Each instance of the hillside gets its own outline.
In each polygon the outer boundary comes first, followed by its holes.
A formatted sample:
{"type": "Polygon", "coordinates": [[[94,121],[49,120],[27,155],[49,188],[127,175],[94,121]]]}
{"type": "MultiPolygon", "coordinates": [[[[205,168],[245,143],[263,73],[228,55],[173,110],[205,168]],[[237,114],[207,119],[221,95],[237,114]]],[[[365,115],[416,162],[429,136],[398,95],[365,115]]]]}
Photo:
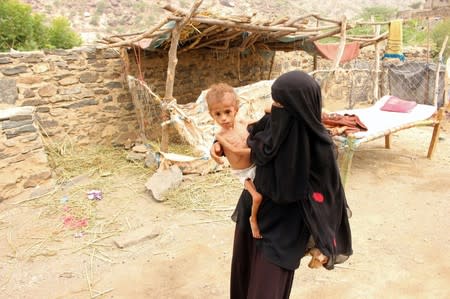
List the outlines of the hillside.
{"type": "MultiPolygon", "coordinates": [[[[135,32],[147,29],[158,21],[165,12],[161,7],[165,2],[184,8],[189,8],[192,1],[186,0],[171,1],[143,0],[81,0],[75,1],[53,0],[21,0],[32,6],[34,12],[42,13],[50,19],[57,16],[65,16],[71,21],[74,29],[80,33],[86,43],[92,42],[101,37],[114,34],[135,32]]],[[[391,0],[363,0],[359,1],[345,0],[322,0],[318,6],[315,1],[279,0],[250,0],[246,1],[234,0],[204,0],[201,8],[218,13],[240,15],[250,15],[254,13],[258,16],[266,18],[280,16],[290,16],[301,15],[315,12],[329,18],[338,18],[344,15],[349,19],[356,18],[365,7],[380,5],[391,7],[398,10],[407,9],[411,5],[418,2],[417,0],[407,0],[393,4],[391,0]],[[233,7],[227,6],[229,4],[233,7]]]]}

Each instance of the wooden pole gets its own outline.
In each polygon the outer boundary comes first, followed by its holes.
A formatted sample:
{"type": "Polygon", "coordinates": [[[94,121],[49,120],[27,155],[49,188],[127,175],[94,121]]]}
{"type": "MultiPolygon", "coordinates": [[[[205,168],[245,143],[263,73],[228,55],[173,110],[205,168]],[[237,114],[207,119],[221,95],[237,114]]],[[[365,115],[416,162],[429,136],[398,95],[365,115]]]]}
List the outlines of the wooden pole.
{"type": "MultiPolygon", "coordinates": [[[[426,64],[429,65],[430,41],[430,20],[428,16],[427,19],[427,47],[426,64]]],[[[427,70],[426,75],[426,83],[425,90],[424,103],[428,103],[429,95],[429,70],[427,70]]]]}
{"type": "Polygon", "coordinates": [[[333,71],[337,69],[342,58],[346,43],[346,27],[347,21],[345,15],[342,19],[341,23],[341,27],[340,42],[338,48],[338,50],[333,62],[333,71]]]}
{"type": "Polygon", "coordinates": [[[439,82],[440,72],[441,62],[444,50],[446,49],[446,47],[448,39],[448,35],[447,35],[444,40],[442,47],[439,53],[437,66],[436,71],[435,82],[434,89],[433,104],[436,108],[437,107],[437,103],[439,91],[439,82]]]}
{"type": "MultiPolygon", "coordinates": [[[[374,97],[372,101],[371,100],[371,104],[379,99],[379,83],[380,63],[380,49],[379,42],[376,42],[374,46],[375,46],[375,69],[374,76],[373,97],[374,97]]],[[[376,36],[380,35],[381,27],[380,25],[376,25],[375,28],[375,36],[376,36]]],[[[374,21],[374,17],[372,15],[372,21],[374,21]]]]}
{"type": "Polygon", "coordinates": [[[175,71],[178,60],[177,55],[178,42],[180,37],[181,31],[186,24],[193,15],[202,2],[204,0],[196,0],[192,6],[188,14],[180,21],[177,24],[172,31],[171,38],[171,43],[168,55],[169,56],[168,63],[167,73],[165,94],[162,105],[162,132],[160,148],[161,152],[167,152],[169,143],[169,134],[167,125],[170,118],[170,113],[168,108],[168,104],[173,100],[173,88],[175,76],[175,71]]]}
{"type": "Polygon", "coordinates": [[[449,96],[450,82],[450,56],[447,60],[446,65],[446,73],[444,83],[444,98],[443,107],[448,107],[445,109],[450,110],[450,100],[449,96]]]}

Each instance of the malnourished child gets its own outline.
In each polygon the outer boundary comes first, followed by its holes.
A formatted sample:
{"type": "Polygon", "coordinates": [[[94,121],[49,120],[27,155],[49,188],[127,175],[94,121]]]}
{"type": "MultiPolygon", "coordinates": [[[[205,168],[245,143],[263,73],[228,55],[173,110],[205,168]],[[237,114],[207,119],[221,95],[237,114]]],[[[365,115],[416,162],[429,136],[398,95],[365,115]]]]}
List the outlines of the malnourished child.
{"type": "Polygon", "coordinates": [[[247,145],[246,141],[249,134],[247,130],[250,121],[238,118],[237,113],[239,109],[239,103],[237,95],[232,87],[224,83],[219,83],[211,86],[206,95],[206,99],[210,115],[221,128],[215,137],[219,144],[214,145],[221,148],[231,167],[232,171],[240,180],[243,184],[245,189],[252,195],[252,205],[250,222],[253,238],[262,238],[257,221],[257,215],[258,209],[262,200],[262,195],[257,191],[253,182],[255,175],[255,165],[251,162],[250,155],[250,149],[247,145]]]}

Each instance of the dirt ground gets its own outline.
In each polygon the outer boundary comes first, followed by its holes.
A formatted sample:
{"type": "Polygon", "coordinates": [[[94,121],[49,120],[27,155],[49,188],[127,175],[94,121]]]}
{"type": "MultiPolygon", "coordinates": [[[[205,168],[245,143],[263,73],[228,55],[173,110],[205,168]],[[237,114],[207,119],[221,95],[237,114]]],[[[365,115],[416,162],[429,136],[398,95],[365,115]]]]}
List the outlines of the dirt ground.
{"type": "MultiPolygon", "coordinates": [[[[186,177],[181,187],[184,191],[162,203],[151,200],[144,187],[147,176],[123,170],[102,177],[103,199],[87,204],[76,204],[75,198],[84,200],[87,190],[97,187],[91,176],[83,176],[63,188],[53,189],[52,194],[31,200],[29,193],[0,203],[0,298],[228,298],[230,264],[234,224],[229,218],[240,192],[240,187],[226,171],[211,175],[186,177]],[[122,249],[114,245],[114,240],[141,227],[147,227],[148,231],[158,235],[122,249]],[[90,221],[87,227],[74,229],[62,224],[70,210],[75,217],[87,216],[90,221]],[[64,206],[71,204],[71,210],[64,206]]],[[[350,220],[352,230],[354,254],[347,262],[330,271],[323,269],[309,269],[306,265],[309,259],[305,258],[295,276],[291,298],[450,298],[450,216],[450,127],[447,120],[433,159],[427,159],[426,155],[432,130],[428,127],[403,130],[393,136],[392,149],[386,150],[382,139],[365,144],[355,154],[350,178],[345,190],[354,216],[350,220]]]]}

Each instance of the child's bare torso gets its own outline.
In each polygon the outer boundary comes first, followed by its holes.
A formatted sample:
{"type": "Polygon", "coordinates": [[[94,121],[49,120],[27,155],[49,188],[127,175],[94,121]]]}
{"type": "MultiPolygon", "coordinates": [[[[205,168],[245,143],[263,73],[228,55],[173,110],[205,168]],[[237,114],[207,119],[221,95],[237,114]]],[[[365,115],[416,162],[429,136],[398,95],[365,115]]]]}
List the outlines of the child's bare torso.
{"type": "Polygon", "coordinates": [[[247,125],[245,122],[237,121],[232,129],[222,129],[216,136],[223,149],[224,153],[230,164],[231,168],[236,169],[244,169],[250,167],[252,164],[250,157],[250,149],[247,145],[247,138],[249,134],[247,130],[247,125]]]}

